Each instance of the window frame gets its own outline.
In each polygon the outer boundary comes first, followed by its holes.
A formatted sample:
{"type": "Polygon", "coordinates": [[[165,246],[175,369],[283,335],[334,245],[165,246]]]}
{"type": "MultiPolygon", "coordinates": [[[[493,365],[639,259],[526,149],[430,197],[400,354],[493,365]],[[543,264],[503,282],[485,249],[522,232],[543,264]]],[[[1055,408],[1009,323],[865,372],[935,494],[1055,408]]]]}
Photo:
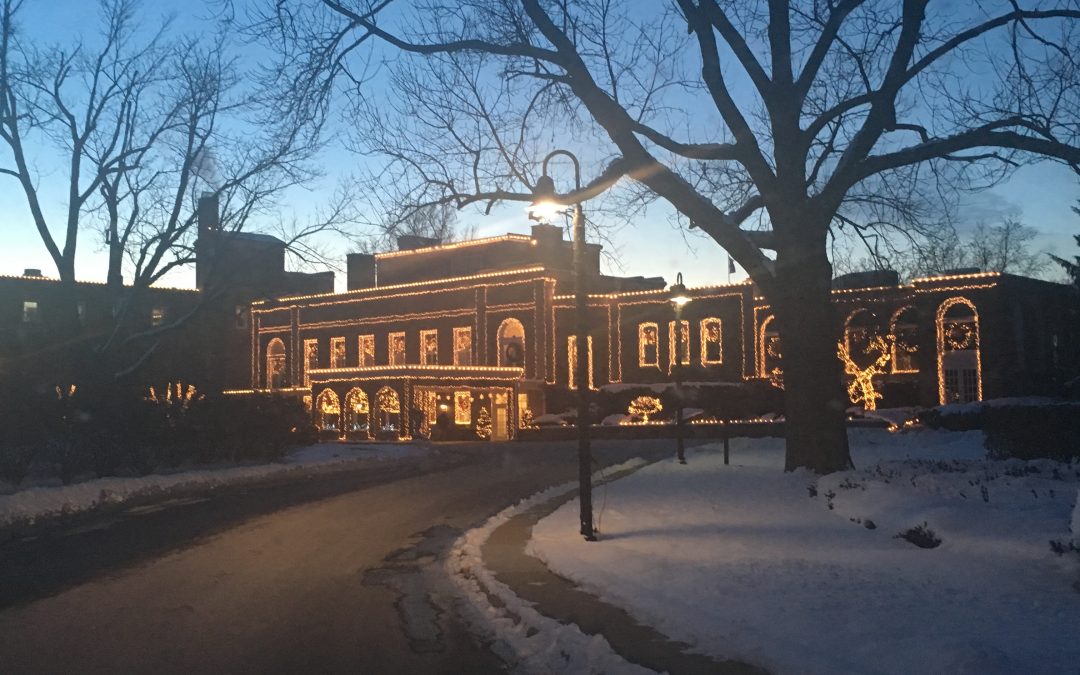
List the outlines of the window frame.
{"type": "Polygon", "coordinates": [[[402,330],[388,333],[387,343],[388,347],[388,366],[402,366],[407,365],[407,348],[406,333],[402,330]],[[400,363],[395,357],[395,353],[394,343],[396,338],[400,338],[402,346],[400,363]]]}
{"type": "Polygon", "coordinates": [[[700,361],[703,366],[718,365],[723,365],[723,323],[721,319],[716,317],[707,317],[700,320],[700,332],[701,346],[700,361]],[[718,351],[718,359],[709,359],[708,348],[709,344],[716,344],[718,351]],[[717,339],[714,341],[709,338],[708,326],[714,323],[717,327],[717,339]]]}

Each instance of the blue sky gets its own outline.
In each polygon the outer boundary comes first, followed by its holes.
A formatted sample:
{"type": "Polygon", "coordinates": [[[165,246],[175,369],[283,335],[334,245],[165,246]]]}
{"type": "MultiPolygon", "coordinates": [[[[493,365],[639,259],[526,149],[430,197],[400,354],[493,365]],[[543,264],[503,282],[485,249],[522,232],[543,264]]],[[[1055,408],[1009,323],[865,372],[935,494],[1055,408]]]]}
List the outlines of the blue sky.
{"type": "MultiPolygon", "coordinates": [[[[994,221],[1000,212],[1018,212],[1024,222],[1042,231],[1035,247],[1067,256],[1077,252],[1071,234],[1080,231],[1080,219],[1069,209],[1080,197],[1080,184],[1069,170],[1048,162],[1020,170],[1009,182],[986,193],[965,197],[961,211],[967,222],[994,221]]],[[[624,223],[608,223],[618,263],[607,261],[608,272],[674,278],[675,272],[682,271],[688,284],[694,285],[726,281],[726,256],[713,242],[693,233],[687,234],[668,224],[667,211],[658,205],[636,220],[624,223]]],[[[0,274],[19,274],[25,267],[40,268],[48,275],[56,274],[52,262],[32,225],[24,197],[13,178],[0,175],[0,274]]],[[[23,39],[45,44],[78,37],[84,30],[89,41],[97,24],[96,3],[76,0],[27,1],[23,16],[23,39]]],[[[327,201],[339,175],[347,174],[359,160],[340,147],[331,148],[322,159],[328,175],[321,185],[291,191],[283,201],[285,212],[303,218],[327,201]]],[[[459,218],[463,224],[475,224],[481,237],[506,232],[527,232],[530,225],[520,204],[502,207],[487,217],[478,211],[464,211],[459,218]]],[[[190,0],[156,0],[144,3],[146,22],[153,25],[155,16],[175,12],[179,28],[197,30],[206,12],[201,3],[190,0]]],[[[95,232],[82,232],[76,273],[83,280],[104,280],[106,261],[95,232]]],[[[62,195],[48,188],[51,183],[63,183],[63,173],[49,165],[49,148],[35,148],[47,215],[56,222],[64,214],[62,195]]],[[[181,270],[167,277],[164,283],[176,286],[193,286],[194,270],[181,270]]],[[[336,238],[323,243],[343,261],[350,243],[336,238]]],[[[0,152],[0,161],[7,161],[6,153],[0,152]]],[[[339,287],[344,284],[343,274],[339,274],[339,287]]]]}

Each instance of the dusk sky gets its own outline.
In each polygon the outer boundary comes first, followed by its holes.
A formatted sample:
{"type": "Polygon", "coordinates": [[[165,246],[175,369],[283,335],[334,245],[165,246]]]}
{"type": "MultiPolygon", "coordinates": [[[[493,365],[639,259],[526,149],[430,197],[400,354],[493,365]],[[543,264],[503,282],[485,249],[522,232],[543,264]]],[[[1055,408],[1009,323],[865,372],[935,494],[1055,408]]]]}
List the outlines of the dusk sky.
{"type": "MultiPolygon", "coordinates": [[[[680,270],[692,285],[726,282],[726,257],[719,247],[699,234],[682,232],[669,223],[668,211],[657,204],[641,217],[625,222],[604,222],[609,229],[607,271],[672,278],[680,270]]],[[[1080,196],[1077,181],[1070,171],[1058,165],[1045,163],[1020,170],[1008,183],[978,195],[966,196],[960,210],[962,223],[995,222],[1004,214],[1013,214],[1041,232],[1035,248],[1069,255],[1074,247],[1071,235],[1080,229],[1080,220],[1069,210],[1080,196]]],[[[31,221],[24,196],[13,178],[0,175],[0,210],[5,244],[0,251],[0,274],[20,274],[24,268],[41,268],[46,275],[55,275],[54,266],[31,221]]],[[[43,45],[77,38],[82,30],[92,43],[98,20],[96,3],[68,0],[51,2],[27,1],[22,17],[23,40],[39,41],[43,45]]],[[[348,174],[361,159],[332,144],[322,157],[327,178],[308,189],[293,189],[281,200],[284,215],[305,218],[327,202],[338,178],[348,174]]],[[[63,186],[63,171],[56,169],[54,148],[38,144],[29,149],[39,173],[47,216],[58,226],[64,210],[63,186]]],[[[510,204],[486,216],[478,210],[463,211],[458,221],[463,225],[475,224],[479,236],[528,231],[529,223],[520,204],[510,204]]],[[[144,4],[144,21],[152,26],[160,15],[174,11],[178,28],[191,31],[207,25],[202,3],[158,0],[144,4]]],[[[77,274],[81,280],[104,280],[106,263],[98,234],[86,230],[80,237],[77,274]]],[[[194,282],[194,271],[189,269],[169,274],[164,284],[189,288],[194,282]]],[[[342,261],[352,244],[336,236],[323,242],[324,249],[337,252],[342,261]]],[[[338,287],[344,286],[344,274],[338,273],[338,287]]],[[[1051,279],[1060,276],[1055,268],[1048,272],[1051,279]]],[[[741,270],[732,280],[744,278],[741,270]]]]}

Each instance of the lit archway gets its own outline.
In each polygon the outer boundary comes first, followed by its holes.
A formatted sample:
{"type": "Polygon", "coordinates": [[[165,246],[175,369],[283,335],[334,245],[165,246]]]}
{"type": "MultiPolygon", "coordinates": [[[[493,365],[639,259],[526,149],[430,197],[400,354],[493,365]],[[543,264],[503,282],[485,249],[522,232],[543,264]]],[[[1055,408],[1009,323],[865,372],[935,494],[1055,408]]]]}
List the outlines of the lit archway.
{"type": "Polygon", "coordinates": [[[369,431],[369,419],[370,407],[368,398],[366,393],[358,387],[354,387],[345,396],[343,409],[344,419],[344,433],[367,436],[369,431]]]}
{"type": "Polygon", "coordinates": [[[780,336],[775,323],[775,315],[769,315],[761,323],[758,332],[758,343],[757,364],[759,377],[768,378],[782,374],[780,336]]]}
{"type": "Polygon", "coordinates": [[[331,388],[326,388],[321,391],[316,400],[315,407],[316,422],[317,428],[321,431],[332,431],[336,433],[340,431],[340,418],[341,410],[338,395],[331,388]]]}
{"type": "Polygon", "coordinates": [[[893,338],[892,344],[891,373],[915,373],[919,371],[916,356],[918,349],[918,317],[916,309],[912,306],[905,306],[894,312],[890,320],[889,331],[893,338]]]}
{"type": "Polygon", "coordinates": [[[385,386],[377,391],[375,399],[378,418],[378,431],[387,433],[392,432],[401,436],[400,415],[401,411],[400,400],[397,392],[391,387],[385,386]]]}
{"type": "Polygon", "coordinates": [[[279,338],[274,338],[267,344],[265,373],[266,379],[266,387],[271,390],[279,389],[285,386],[286,349],[283,341],[279,338]]]}
{"type": "Polygon", "coordinates": [[[851,363],[845,365],[845,371],[849,374],[855,374],[854,366],[860,368],[864,367],[875,358],[867,353],[870,342],[876,331],[877,318],[869,309],[859,308],[851,312],[845,320],[843,328],[843,338],[851,363]]]}
{"type": "Polygon", "coordinates": [[[977,308],[969,299],[957,296],[946,300],[938,307],[935,323],[937,350],[937,368],[939,399],[940,404],[968,402],[982,400],[980,327],[977,308]]]}
{"type": "Polygon", "coordinates": [[[525,332],[523,324],[517,318],[507,318],[500,324],[497,334],[497,345],[498,351],[497,366],[510,366],[525,367],[525,332]]]}

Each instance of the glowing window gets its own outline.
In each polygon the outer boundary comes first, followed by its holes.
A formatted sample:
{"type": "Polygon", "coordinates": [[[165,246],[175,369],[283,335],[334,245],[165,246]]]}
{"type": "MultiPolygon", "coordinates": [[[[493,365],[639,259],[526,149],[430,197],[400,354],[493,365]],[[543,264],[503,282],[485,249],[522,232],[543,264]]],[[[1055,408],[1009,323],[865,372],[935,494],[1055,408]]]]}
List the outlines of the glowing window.
{"type": "Polygon", "coordinates": [[[472,422],[472,417],[471,410],[473,398],[469,391],[456,391],[454,394],[454,420],[456,425],[470,425],[472,422]]]}
{"type": "Polygon", "coordinates": [[[523,367],[525,363],[525,332],[522,323],[514,318],[508,318],[501,323],[497,332],[498,360],[498,366],[514,366],[523,367]]]}
{"type": "Polygon", "coordinates": [[[774,315],[769,315],[762,321],[758,330],[758,352],[757,357],[758,377],[773,378],[782,374],[782,367],[781,363],[782,355],[780,337],[774,315]]]}
{"type": "Polygon", "coordinates": [[[919,371],[916,361],[916,355],[918,351],[918,333],[917,318],[914,307],[906,307],[897,311],[892,317],[890,331],[893,337],[892,346],[892,373],[914,373],[919,371]]]}
{"type": "Polygon", "coordinates": [[[36,301],[24,301],[23,306],[22,321],[25,323],[38,323],[40,319],[38,304],[36,301]]]}
{"type": "Polygon", "coordinates": [[[701,365],[714,365],[723,363],[722,336],[722,325],[719,318],[706,318],[701,321],[700,325],[701,349],[701,365]]]}
{"type": "Polygon", "coordinates": [[[354,387],[346,395],[343,408],[344,418],[344,428],[346,432],[367,431],[368,417],[370,410],[369,401],[365,392],[358,387],[354,387]]]}
{"type": "Polygon", "coordinates": [[[374,335],[360,335],[358,339],[358,365],[362,367],[375,366],[375,340],[374,335]]]}
{"type": "MultiPolygon", "coordinates": [[[[577,343],[576,336],[568,336],[568,383],[570,387],[576,388],[577,384],[577,343]]],[[[592,336],[587,336],[587,385],[589,389],[595,389],[593,375],[593,347],[592,336]]]]}
{"type": "Polygon", "coordinates": [[[421,364],[426,365],[438,365],[438,331],[433,329],[431,330],[420,330],[421,358],[421,364]]]}
{"type": "Polygon", "coordinates": [[[394,366],[406,365],[406,341],[404,332],[396,332],[390,333],[388,337],[389,365],[394,366]]]}
{"type": "MultiPolygon", "coordinates": [[[[681,351],[680,364],[684,365],[688,365],[690,361],[690,346],[689,342],[690,332],[689,328],[690,324],[687,320],[680,321],[681,329],[681,351]]],[[[675,321],[668,322],[669,352],[669,373],[675,364],[676,346],[675,321]]]]}
{"type": "Polygon", "coordinates": [[[658,328],[656,323],[643,323],[638,326],[639,356],[639,367],[659,367],[658,334],[658,328]]]}
{"type": "Polygon", "coordinates": [[[330,341],[331,368],[343,368],[346,364],[346,346],[344,337],[333,337],[330,341]]]}
{"type": "Polygon", "coordinates": [[[279,338],[274,338],[268,343],[266,354],[266,384],[268,389],[277,389],[284,386],[284,380],[286,357],[285,347],[283,341],[279,338]]]}
{"type": "Polygon", "coordinates": [[[319,352],[317,339],[308,339],[303,342],[304,348],[304,380],[306,386],[310,381],[309,373],[319,367],[319,352]]]}
{"type": "Polygon", "coordinates": [[[454,365],[461,366],[472,366],[472,327],[456,327],[453,329],[454,343],[454,365]]]}
{"type": "Polygon", "coordinates": [[[528,426],[531,420],[532,414],[529,405],[529,400],[528,393],[522,392],[518,392],[517,399],[519,426],[528,426]]]}
{"type": "Polygon", "coordinates": [[[845,371],[849,374],[854,374],[859,370],[866,368],[875,360],[872,354],[871,341],[877,331],[875,329],[877,322],[875,315],[867,309],[858,309],[849,314],[844,324],[844,335],[845,345],[850,358],[849,362],[845,364],[845,371]]]}
{"type": "Polygon", "coordinates": [[[340,403],[337,395],[333,390],[326,388],[319,395],[316,401],[316,424],[320,430],[329,431],[338,431],[340,420],[340,403]]]}

